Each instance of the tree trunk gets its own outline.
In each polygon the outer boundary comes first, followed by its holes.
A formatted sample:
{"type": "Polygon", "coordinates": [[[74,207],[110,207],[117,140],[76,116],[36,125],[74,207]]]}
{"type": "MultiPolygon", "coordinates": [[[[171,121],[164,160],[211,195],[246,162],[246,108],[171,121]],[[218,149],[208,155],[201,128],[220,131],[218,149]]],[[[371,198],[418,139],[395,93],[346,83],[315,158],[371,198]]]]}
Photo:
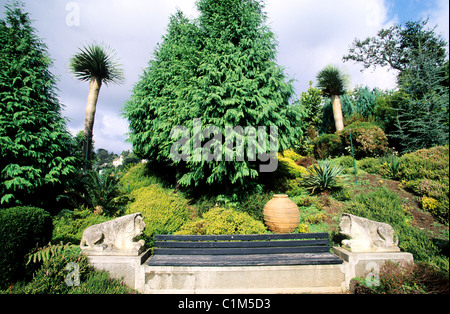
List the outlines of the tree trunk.
{"type": "Polygon", "coordinates": [[[337,95],[333,95],[332,98],[332,106],[335,123],[336,129],[338,131],[340,131],[344,129],[343,117],[341,104],[340,97],[337,95]]]}
{"type": "Polygon", "coordinates": [[[90,84],[89,92],[88,97],[87,104],[85,112],[84,136],[86,140],[83,146],[83,157],[88,160],[92,160],[92,147],[93,129],[96,110],[96,107],[100,89],[103,81],[96,77],[92,77],[90,84]]]}

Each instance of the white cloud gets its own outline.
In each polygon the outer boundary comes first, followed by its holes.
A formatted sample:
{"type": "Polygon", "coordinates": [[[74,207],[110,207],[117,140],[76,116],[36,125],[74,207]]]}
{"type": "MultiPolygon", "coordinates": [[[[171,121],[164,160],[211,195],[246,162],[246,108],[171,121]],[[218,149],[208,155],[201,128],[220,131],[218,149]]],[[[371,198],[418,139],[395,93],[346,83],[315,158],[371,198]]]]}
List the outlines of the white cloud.
{"type": "Polygon", "coordinates": [[[96,122],[94,126],[94,140],[96,148],[105,148],[109,151],[120,153],[124,150],[131,150],[131,145],[124,142],[126,138],[126,133],[128,133],[128,122],[124,119],[120,117],[115,113],[105,111],[101,111],[96,113],[96,122]]]}
{"type": "Polygon", "coordinates": [[[350,74],[353,86],[360,85],[390,89],[395,87],[395,74],[384,69],[379,69],[373,72],[368,71],[361,73],[362,66],[349,62],[342,65],[342,57],[348,52],[348,48],[355,38],[364,38],[375,35],[378,30],[391,24],[393,22],[388,20],[387,9],[383,0],[349,0],[345,1],[327,0],[304,0],[300,1],[292,0],[267,0],[267,7],[270,25],[278,38],[279,43],[278,50],[278,60],[280,64],[286,67],[286,72],[297,80],[296,87],[298,93],[307,89],[309,80],[314,80],[318,72],[325,66],[330,63],[342,66],[350,74]]]}
{"type": "Polygon", "coordinates": [[[430,26],[437,26],[437,32],[442,35],[445,40],[449,42],[449,0],[437,0],[436,8],[425,11],[421,14],[426,17],[428,16],[430,19],[430,23],[429,21],[430,26]]]}

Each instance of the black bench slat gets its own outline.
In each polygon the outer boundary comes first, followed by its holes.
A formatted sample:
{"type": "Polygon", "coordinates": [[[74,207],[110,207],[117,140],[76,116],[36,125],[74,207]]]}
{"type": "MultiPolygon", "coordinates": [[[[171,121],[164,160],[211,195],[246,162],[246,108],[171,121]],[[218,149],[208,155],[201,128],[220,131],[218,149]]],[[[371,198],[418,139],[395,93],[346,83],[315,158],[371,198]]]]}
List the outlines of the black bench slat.
{"type": "Polygon", "coordinates": [[[342,264],[344,261],[330,252],[328,233],[307,233],[305,234],[274,234],[252,235],[154,235],[155,244],[153,254],[148,263],[151,266],[270,266],[293,265],[315,265],[342,264]]]}
{"type": "Polygon", "coordinates": [[[305,265],[342,264],[342,260],[331,253],[316,253],[314,254],[290,254],[268,255],[251,255],[247,256],[237,255],[224,256],[214,255],[188,255],[190,256],[184,255],[180,256],[176,255],[156,255],[151,258],[148,265],[153,266],[181,266],[204,267],[247,266],[264,266],[305,265]]]}
{"type": "Polygon", "coordinates": [[[165,255],[233,255],[238,255],[261,254],[274,254],[297,253],[322,252],[329,252],[329,247],[325,246],[312,246],[310,247],[272,247],[250,248],[213,248],[209,249],[172,248],[168,248],[164,249],[156,248],[154,250],[154,254],[165,255]]]}
{"type": "Polygon", "coordinates": [[[328,233],[300,233],[298,234],[268,234],[246,235],[155,235],[154,240],[157,241],[260,241],[281,240],[304,239],[329,239],[328,233]]]}
{"type": "Polygon", "coordinates": [[[330,241],[322,239],[320,240],[299,240],[277,241],[247,241],[243,242],[239,241],[215,242],[199,242],[201,241],[193,242],[169,241],[156,241],[154,245],[157,248],[246,248],[269,247],[291,247],[314,246],[321,246],[319,245],[327,246],[330,241]]]}

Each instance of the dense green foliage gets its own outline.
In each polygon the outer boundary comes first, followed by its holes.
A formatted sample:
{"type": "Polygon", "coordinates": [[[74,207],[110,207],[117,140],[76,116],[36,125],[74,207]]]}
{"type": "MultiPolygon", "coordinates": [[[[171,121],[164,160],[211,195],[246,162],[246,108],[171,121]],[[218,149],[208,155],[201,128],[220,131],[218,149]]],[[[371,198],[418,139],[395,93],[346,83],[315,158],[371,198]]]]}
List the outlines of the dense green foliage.
{"type": "Polygon", "coordinates": [[[205,235],[250,234],[262,234],[267,232],[263,223],[252,218],[246,213],[234,211],[235,210],[216,207],[203,214],[201,218],[194,219],[184,224],[175,234],[188,235],[205,235]]]}
{"type": "Polygon", "coordinates": [[[434,56],[420,51],[415,59],[411,61],[409,68],[402,73],[399,79],[399,87],[405,96],[399,107],[396,126],[397,131],[390,135],[399,140],[401,150],[408,152],[424,148],[428,148],[449,143],[449,86],[443,82],[448,81],[448,63],[444,66],[440,66],[435,63],[434,56]],[[445,66],[447,70],[445,74],[445,66]]]}
{"type": "Polygon", "coordinates": [[[53,229],[52,242],[55,243],[59,243],[59,242],[76,244],[80,243],[84,230],[89,226],[105,222],[113,218],[98,214],[94,214],[91,210],[87,209],[75,209],[74,211],[64,210],[57,215],[53,219],[53,229]]]}
{"type": "MultiPolygon", "coordinates": [[[[168,32],[134,90],[133,95],[123,110],[130,123],[131,134],[130,138],[137,154],[153,163],[160,163],[164,167],[177,167],[179,184],[188,187],[207,185],[222,186],[229,193],[246,182],[253,181],[258,177],[258,162],[247,160],[227,163],[223,155],[228,149],[222,135],[226,134],[225,127],[265,127],[268,134],[270,126],[277,126],[280,151],[289,148],[303,135],[300,106],[292,106],[293,87],[275,61],[276,53],[274,36],[267,26],[262,4],[255,0],[232,0],[222,1],[202,0],[197,3],[200,14],[199,20],[191,21],[179,13],[171,17],[168,32]],[[178,138],[171,138],[173,128],[179,126],[185,127],[189,138],[187,143],[189,156],[200,154],[193,142],[199,140],[203,144],[210,139],[211,134],[192,136],[195,128],[193,119],[200,119],[202,126],[216,126],[222,134],[215,136],[214,149],[218,149],[221,159],[209,162],[203,158],[191,158],[187,161],[171,160],[170,149],[178,138]]],[[[234,161],[239,157],[234,150],[231,155],[234,161]]],[[[247,137],[244,144],[246,153],[249,145],[247,137]]],[[[257,152],[261,152],[265,147],[261,146],[257,152]]]]}
{"type": "Polygon", "coordinates": [[[97,271],[90,265],[87,257],[80,254],[80,248],[77,246],[67,246],[57,254],[51,258],[46,260],[34,274],[33,279],[29,282],[23,285],[14,286],[9,290],[0,291],[0,293],[31,294],[121,294],[134,293],[133,290],[123,285],[121,281],[111,279],[107,272],[101,272],[97,271]],[[68,263],[76,263],[79,271],[79,285],[69,286],[66,282],[66,278],[73,269],[67,268],[68,263]]]}
{"type": "Polygon", "coordinates": [[[400,158],[399,163],[398,176],[404,186],[416,194],[422,197],[423,208],[429,211],[442,223],[448,224],[449,218],[449,146],[443,146],[420,150],[413,153],[406,154],[400,158]]]}
{"type": "Polygon", "coordinates": [[[70,155],[73,140],[66,129],[66,121],[61,115],[61,107],[56,94],[56,80],[49,70],[51,63],[44,44],[36,35],[28,14],[23,11],[20,3],[14,2],[6,6],[6,17],[0,21],[0,180],[0,201],[3,206],[26,205],[33,205],[48,208],[55,206],[56,196],[62,192],[64,182],[76,171],[74,164],[76,158],[70,155]]]}
{"type": "Polygon", "coordinates": [[[341,155],[344,151],[343,152],[343,147],[341,139],[338,135],[334,134],[325,134],[319,137],[318,137],[312,141],[314,156],[318,159],[325,159],[332,156],[337,156],[341,155]]]}
{"type": "Polygon", "coordinates": [[[37,246],[42,246],[46,244],[51,240],[52,232],[52,219],[49,213],[42,209],[31,207],[16,207],[7,209],[0,209],[0,288],[4,288],[8,284],[13,282],[24,275],[25,255],[30,251],[37,246]]]}
{"type": "Polygon", "coordinates": [[[120,178],[119,185],[120,190],[124,192],[131,192],[138,189],[148,186],[152,184],[157,184],[162,182],[156,178],[153,174],[148,167],[148,164],[142,163],[141,164],[135,165],[127,169],[126,173],[120,178]]]}

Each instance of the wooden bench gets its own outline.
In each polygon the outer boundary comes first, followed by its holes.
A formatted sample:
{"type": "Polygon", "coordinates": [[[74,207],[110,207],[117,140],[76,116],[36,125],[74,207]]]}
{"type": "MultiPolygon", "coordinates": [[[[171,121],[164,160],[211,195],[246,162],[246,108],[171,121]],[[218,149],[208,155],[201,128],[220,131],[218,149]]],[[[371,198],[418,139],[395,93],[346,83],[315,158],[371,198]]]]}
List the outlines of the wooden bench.
{"type": "Polygon", "coordinates": [[[344,261],[330,252],[328,233],[309,233],[307,234],[274,234],[252,235],[156,235],[153,255],[148,262],[148,266],[207,266],[212,267],[217,266],[221,267],[230,266],[266,266],[309,265],[323,265],[342,264],[344,261]]]}

